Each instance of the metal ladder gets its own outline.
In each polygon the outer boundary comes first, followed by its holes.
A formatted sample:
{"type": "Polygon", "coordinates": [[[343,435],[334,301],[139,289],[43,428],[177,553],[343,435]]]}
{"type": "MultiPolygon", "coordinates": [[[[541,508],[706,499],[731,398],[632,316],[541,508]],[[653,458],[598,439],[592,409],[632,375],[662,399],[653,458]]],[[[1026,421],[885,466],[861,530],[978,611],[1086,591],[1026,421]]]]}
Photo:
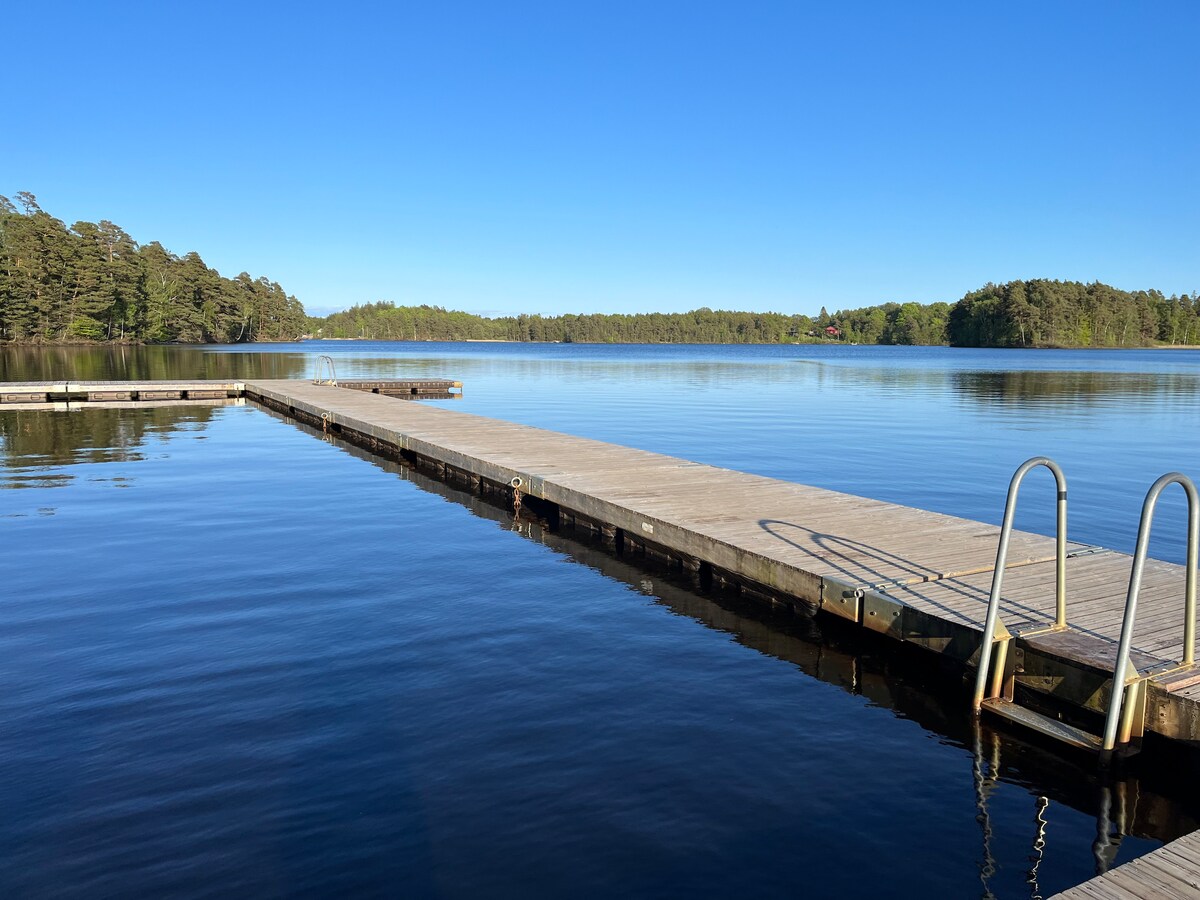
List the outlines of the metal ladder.
{"type": "Polygon", "coordinates": [[[1067,629],[1065,579],[1067,515],[1067,489],[1065,476],[1058,464],[1046,457],[1035,457],[1028,460],[1017,469],[1010,482],[989,597],[989,602],[973,699],[973,708],[978,711],[984,703],[993,648],[1000,644],[988,700],[1001,696],[1009,646],[1014,636],[999,622],[999,603],[1019,490],[1026,475],[1035,468],[1046,467],[1053,473],[1057,486],[1056,519],[1056,613],[1054,626],[1023,632],[1027,635],[1067,629]]]}
{"type": "MultiPolygon", "coordinates": [[[[1001,867],[993,851],[996,828],[1004,821],[993,823],[990,806],[992,798],[1001,782],[1001,742],[997,733],[989,729],[985,732],[978,718],[972,725],[972,773],[975,793],[976,819],[982,831],[982,851],[979,866],[983,897],[995,898],[990,883],[1001,867]]],[[[1096,835],[1091,847],[1096,875],[1103,874],[1113,867],[1122,843],[1136,817],[1138,801],[1138,784],[1136,779],[1114,778],[1103,776],[1094,780],[1099,791],[1096,816],[1096,835]]],[[[1050,801],[1048,796],[1035,796],[1033,840],[1028,844],[1026,883],[1031,888],[1030,897],[1042,896],[1038,890],[1039,870],[1047,856],[1050,801]]],[[[1017,834],[1003,834],[1007,842],[1013,842],[1017,834]]]]}
{"type": "Polygon", "coordinates": [[[338,386],[333,358],[327,355],[318,356],[316,372],[313,382],[314,385],[327,385],[338,386]],[[327,368],[328,372],[328,378],[323,380],[322,376],[327,368]]]}
{"type": "Polygon", "coordinates": [[[1118,745],[1127,745],[1133,737],[1141,737],[1144,732],[1147,682],[1150,678],[1192,668],[1195,661],[1195,631],[1198,557],[1200,549],[1200,497],[1191,479],[1179,473],[1168,473],[1157,479],[1148,492],[1143,505],[1114,670],[1113,688],[1103,736],[1102,752],[1110,755],[1118,745]],[[1184,489],[1188,502],[1188,525],[1185,584],[1184,652],[1178,663],[1141,673],[1129,662],[1137,607],[1155,507],[1163,489],[1176,482],[1184,489]],[[1124,673],[1123,679],[1118,683],[1117,674],[1124,673]]]}
{"type": "Polygon", "coordinates": [[[1095,751],[1107,758],[1118,746],[1127,747],[1133,739],[1144,734],[1147,680],[1194,665],[1197,560],[1200,546],[1200,500],[1192,480],[1178,473],[1170,473],[1155,481],[1144,503],[1122,625],[1121,637],[1113,672],[1113,687],[1103,738],[1013,702],[1015,674],[1008,664],[1008,649],[1014,638],[1067,630],[1065,568],[1066,558],[1066,480],[1060,467],[1047,457],[1035,457],[1020,465],[1010,483],[985,622],[973,697],[973,710],[986,710],[1071,745],[1095,751]],[[1154,509],[1161,491],[1171,483],[1179,483],[1187,493],[1189,508],[1184,636],[1184,655],[1181,662],[1139,673],[1130,661],[1133,630],[1154,509]],[[1012,634],[999,621],[999,603],[1019,488],[1025,476],[1036,467],[1050,468],[1057,483],[1056,612],[1054,624],[1012,634]],[[992,664],[993,649],[998,646],[994,668],[992,664]]]}

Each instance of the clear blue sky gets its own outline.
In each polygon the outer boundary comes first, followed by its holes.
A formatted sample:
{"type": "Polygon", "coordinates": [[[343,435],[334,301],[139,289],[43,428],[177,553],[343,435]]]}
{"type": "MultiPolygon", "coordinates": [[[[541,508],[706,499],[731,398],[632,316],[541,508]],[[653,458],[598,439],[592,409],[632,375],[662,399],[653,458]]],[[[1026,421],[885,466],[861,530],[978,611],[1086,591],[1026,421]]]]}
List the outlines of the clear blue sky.
{"type": "Polygon", "coordinates": [[[1127,289],[1200,290],[1200,13],[1199,2],[709,3],[457,3],[197,4],[11,3],[6,10],[4,125],[0,141],[0,193],[33,192],[46,210],[66,221],[112,219],[143,243],[157,239],[176,254],[194,250],[225,275],[268,275],[318,313],[373,300],[436,304],[479,312],[680,311],[700,306],[810,313],[888,301],[950,301],[989,281],[1036,277],[1105,281],[1127,289]]]}

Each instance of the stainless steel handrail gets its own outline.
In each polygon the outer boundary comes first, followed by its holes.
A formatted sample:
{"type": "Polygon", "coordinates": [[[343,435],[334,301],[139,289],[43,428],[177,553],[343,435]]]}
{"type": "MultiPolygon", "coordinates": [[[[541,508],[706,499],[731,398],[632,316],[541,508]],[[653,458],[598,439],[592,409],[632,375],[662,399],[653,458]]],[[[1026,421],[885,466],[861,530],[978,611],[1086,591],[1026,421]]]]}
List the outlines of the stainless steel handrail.
{"type": "Polygon", "coordinates": [[[1121,713],[1127,686],[1141,678],[1137,674],[1131,679],[1127,674],[1137,607],[1155,507],[1162,491],[1172,483],[1179,483],[1188,497],[1188,527],[1185,584],[1184,654],[1177,669],[1194,666],[1198,558],[1200,554],[1200,496],[1194,483],[1187,476],[1174,472],[1163,475],[1151,487],[1144,501],[1123,618],[1120,640],[1113,672],[1113,686],[1102,745],[1103,751],[1112,751],[1116,745],[1119,726],[1122,731],[1123,743],[1127,742],[1130,722],[1121,722],[1121,713]]]}
{"type": "MultiPolygon", "coordinates": [[[[1046,457],[1034,457],[1023,463],[1014,473],[1009,487],[991,587],[973,699],[973,709],[979,711],[983,700],[990,666],[1003,579],[1019,489],[1024,477],[1035,468],[1043,466],[1049,469],[1055,478],[1057,488],[1056,583],[1056,615],[1054,629],[1066,628],[1066,593],[1065,578],[1067,489],[1065,476],[1061,468],[1052,460],[1046,457]]],[[[1003,654],[997,661],[997,675],[994,686],[1000,683],[1004,661],[1003,654]]]]}
{"type": "Polygon", "coordinates": [[[316,374],[313,383],[317,385],[325,384],[337,386],[337,380],[333,358],[327,355],[318,356],[316,374]],[[329,378],[323,380],[321,376],[327,366],[329,378]]]}

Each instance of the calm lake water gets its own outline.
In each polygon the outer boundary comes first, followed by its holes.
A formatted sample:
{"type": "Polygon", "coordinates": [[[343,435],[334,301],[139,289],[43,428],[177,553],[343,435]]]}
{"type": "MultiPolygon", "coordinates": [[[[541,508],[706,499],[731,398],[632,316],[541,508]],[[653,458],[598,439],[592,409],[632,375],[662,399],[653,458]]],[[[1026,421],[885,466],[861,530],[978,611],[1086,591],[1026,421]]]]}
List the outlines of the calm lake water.
{"type": "MultiPolygon", "coordinates": [[[[783,618],[631,565],[597,546],[513,522],[506,511],[251,406],[0,413],[0,535],[8,552],[0,644],[0,896],[839,896],[1044,897],[1194,828],[1200,815],[1195,757],[1154,748],[1118,777],[1099,779],[1089,763],[973,724],[963,691],[932,662],[820,619],[783,618]]],[[[1200,352],[1010,352],[884,347],[677,347],[336,342],[252,347],[3,350],[0,380],[211,377],[311,377],[319,352],[335,356],[338,376],[449,376],[465,381],[465,396],[444,406],[997,523],[1011,471],[1029,455],[1048,454],[1063,464],[1071,485],[1071,538],[1130,551],[1145,490],[1165,470],[1200,474],[1194,446],[1200,409],[1200,352]]],[[[1151,554],[1183,562],[1183,492],[1164,496],[1151,554]]],[[[1053,524],[1049,475],[1027,486],[1017,526],[1048,533],[1053,524]]]]}

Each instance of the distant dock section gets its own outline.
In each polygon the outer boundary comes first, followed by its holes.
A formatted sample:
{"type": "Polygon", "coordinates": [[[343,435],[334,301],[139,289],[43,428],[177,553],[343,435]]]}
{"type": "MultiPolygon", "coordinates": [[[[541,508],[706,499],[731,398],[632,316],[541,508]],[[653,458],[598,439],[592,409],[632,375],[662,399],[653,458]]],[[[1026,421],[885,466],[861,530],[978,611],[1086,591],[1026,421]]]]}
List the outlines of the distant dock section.
{"type": "Polygon", "coordinates": [[[94,403],[196,400],[219,400],[244,397],[244,384],[240,382],[207,380],[189,380],[185,381],[75,381],[0,383],[0,407],[37,405],[42,406],[69,403],[94,403]]]}
{"type": "MultiPolygon", "coordinates": [[[[0,408],[67,409],[89,404],[102,405],[154,404],[165,405],[181,402],[238,400],[245,397],[245,382],[214,380],[134,381],[60,381],[0,383],[0,408]]],[[[396,398],[429,400],[458,398],[462,396],[462,382],[448,379],[379,379],[375,380],[351,380],[339,382],[338,387],[396,398]]]]}

